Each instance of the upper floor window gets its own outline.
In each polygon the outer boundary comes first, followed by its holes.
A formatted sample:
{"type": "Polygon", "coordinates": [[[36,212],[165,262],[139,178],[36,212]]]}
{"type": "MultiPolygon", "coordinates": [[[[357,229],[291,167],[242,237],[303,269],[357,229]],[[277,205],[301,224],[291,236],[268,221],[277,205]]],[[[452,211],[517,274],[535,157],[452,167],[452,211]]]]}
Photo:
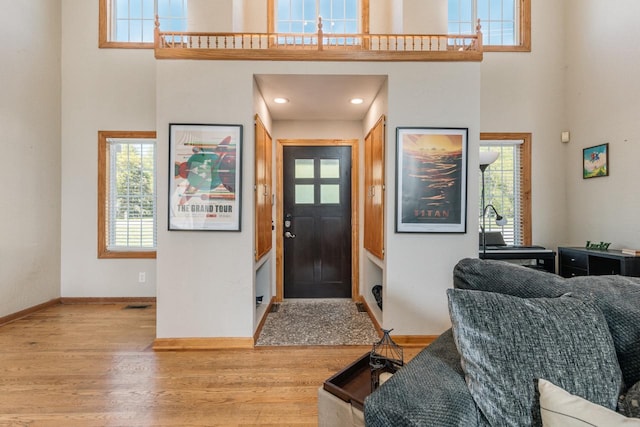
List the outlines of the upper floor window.
{"type": "Polygon", "coordinates": [[[98,258],[156,258],[156,155],[155,132],[118,132],[100,131],[98,140],[99,146],[98,187],[98,258]]]}
{"type": "Polygon", "coordinates": [[[153,46],[156,15],[159,19],[160,27],[163,31],[185,31],[187,19],[187,0],[100,0],[99,39],[99,47],[149,48],[153,46]]]}
{"type": "Polygon", "coordinates": [[[369,0],[268,0],[269,19],[268,20],[269,32],[284,33],[309,34],[318,32],[318,17],[322,18],[323,26],[322,31],[327,34],[346,34],[369,33],[369,19],[368,14],[369,0]]]}
{"type": "Polygon", "coordinates": [[[531,46],[531,0],[448,0],[448,34],[475,34],[476,26],[479,18],[483,37],[483,50],[488,51],[531,51],[531,46]]]}
{"type": "MultiPolygon", "coordinates": [[[[502,226],[496,224],[495,214],[492,209],[487,209],[485,213],[486,217],[485,224],[487,232],[500,231],[507,245],[531,245],[531,190],[530,186],[531,178],[531,134],[498,133],[494,134],[481,133],[480,151],[493,151],[499,153],[498,159],[485,170],[485,205],[491,204],[501,216],[507,219],[507,224],[502,226]]],[[[481,219],[483,214],[480,200],[479,212],[481,219]]]]}

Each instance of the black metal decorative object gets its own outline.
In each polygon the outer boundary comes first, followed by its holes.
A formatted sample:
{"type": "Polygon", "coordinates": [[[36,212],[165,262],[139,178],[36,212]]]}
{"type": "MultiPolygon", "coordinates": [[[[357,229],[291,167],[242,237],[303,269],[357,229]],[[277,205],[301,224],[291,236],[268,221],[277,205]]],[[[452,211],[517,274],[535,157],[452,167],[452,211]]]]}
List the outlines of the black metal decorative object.
{"type": "Polygon", "coordinates": [[[403,349],[399,346],[391,339],[390,334],[391,330],[383,330],[383,336],[378,342],[374,343],[370,355],[371,383],[371,392],[379,387],[380,383],[380,375],[384,372],[395,373],[398,369],[404,365],[403,358],[403,349]]]}

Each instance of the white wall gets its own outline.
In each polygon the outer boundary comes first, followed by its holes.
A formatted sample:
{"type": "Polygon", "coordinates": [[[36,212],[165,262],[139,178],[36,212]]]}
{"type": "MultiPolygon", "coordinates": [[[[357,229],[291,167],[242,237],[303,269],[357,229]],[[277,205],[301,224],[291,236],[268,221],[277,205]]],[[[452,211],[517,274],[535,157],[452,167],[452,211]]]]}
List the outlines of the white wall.
{"type": "Polygon", "coordinates": [[[393,32],[393,24],[392,19],[393,15],[392,0],[370,0],[370,33],[375,34],[385,34],[393,32]]]}
{"type": "Polygon", "coordinates": [[[565,50],[563,34],[564,30],[564,12],[563,3],[556,0],[537,0],[532,3],[532,53],[497,53],[485,52],[482,64],[481,95],[481,132],[532,132],[532,243],[554,248],[566,238],[567,194],[564,187],[565,165],[566,158],[565,147],[560,141],[560,133],[566,126],[566,111],[575,106],[565,100],[563,87],[565,74],[564,59],[565,50]]]}
{"type": "Polygon", "coordinates": [[[97,49],[98,1],[62,0],[62,195],[61,292],[64,297],[127,297],[155,295],[155,260],[97,259],[97,134],[99,130],[155,130],[155,61],[152,50],[128,49],[97,49]],[[138,284],[138,272],[146,272],[146,283],[138,284]]]}
{"type": "MultiPolygon", "coordinates": [[[[476,63],[421,63],[408,67],[404,64],[373,64],[329,63],[174,61],[162,61],[157,63],[157,123],[160,147],[159,164],[167,164],[167,123],[235,123],[244,125],[242,232],[235,233],[166,231],[166,171],[159,171],[158,301],[158,337],[250,337],[253,333],[254,292],[253,231],[253,120],[255,104],[253,89],[253,74],[299,74],[313,70],[314,74],[360,74],[364,71],[374,75],[389,75],[389,112],[388,141],[395,141],[395,126],[461,126],[470,128],[469,163],[476,163],[479,126],[479,89],[480,65],[476,63]],[[189,74],[189,79],[178,78],[189,74]]],[[[395,329],[396,334],[436,334],[449,324],[444,290],[450,286],[452,269],[456,261],[465,256],[473,255],[477,246],[477,234],[447,235],[399,235],[393,233],[393,221],[387,221],[387,296],[383,326],[395,329]]],[[[363,138],[363,122],[331,123],[273,122],[272,138],[363,138]]],[[[392,187],[395,179],[395,143],[387,144],[387,188],[392,187]]],[[[469,207],[477,204],[477,178],[469,177],[469,207]]],[[[394,189],[387,191],[387,217],[393,218],[394,189]]],[[[477,230],[477,217],[468,214],[468,229],[477,230]]]]}
{"type": "Polygon", "coordinates": [[[445,34],[447,31],[447,0],[370,0],[370,33],[375,34],[398,33],[425,34],[445,34]]]}
{"type": "Polygon", "coordinates": [[[158,338],[179,337],[249,337],[253,335],[255,303],[254,294],[254,218],[253,214],[254,198],[253,188],[254,178],[254,81],[251,63],[230,61],[162,61],[157,63],[157,117],[159,152],[159,165],[168,165],[168,123],[238,124],[243,126],[241,197],[241,232],[167,231],[167,169],[162,167],[158,172],[158,241],[157,334],[158,338]]]}
{"type": "Polygon", "coordinates": [[[229,32],[234,31],[234,25],[238,23],[240,19],[238,15],[234,13],[234,2],[238,0],[218,0],[214,1],[208,0],[189,0],[187,11],[187,31],[198,32],[229,32]]]}
{"type": "Polygon", "coordinates": [[[393,335],[425,335],[438,334],[450,326],[445,290],[452,286],[452,269],[461,258],[477,256],[478,239],[477,235],[478,177],[471,171],[478,162],[478,150],[480,126],[480,63],[418,63],[408,68],[399,62],[385,66],[389,72],[388,89],[388,107],[386,161],[386,257],[383,325],[385,329],[394,329],[393,335]],[[394,233],[395,214],[394,209],[396,166],[396,128],[413,126],[438,127],[468,127],[467,234],[426,234],[394,233]]]}
{"type": "Polygon", "coordinates": [[[263,0],[235,0],[240,2],[239,8],[242,7],[242,30],[237,31],[250,32],[259,32],[263,33],[267,32],[267,2],[263,0]]]}
{"type": "Polygon", "coordinates": [[[638,160],[640,156],[640,122],[637,115],[640,110],[640,84],[636,71],[640,66],[640,46],[635,42],[640,36],[640,28],[635,17],[640,16],[640,2],[629,0],[606,2],[591,0],[567,0],[566,34],[568,47],[566,58],[566,94],[568,117],[566,129],[571,132],[571,141],[563,147],[565,153],[565,174],[567,193],[567,222],[568,234],[562,242],[583,247],[587,240],[610,242],[612,248],[640,248],[640,192],[638,188],[638,160]],[[609,176],[584,180],[582,176],[582,149],[609,142],[610,164],[609,176]]]}
{"type": "Polygon", "coordinates": [[[447,34],[448,5],[447,0],[403,0],[403,32],[413,34],[447,34]]]}
{"type": "Polygon", "coordinates": [[[60,58],[60,1],[33,0],[28,2],[3,1],[1,6],[0,27],[3,42],[0,46],[0,78],[2,94],[0,98],[0,181],[5,183],[4,195],[0,200],[0,309],[0,317],[9,315],[60,296],[60,58]]]}

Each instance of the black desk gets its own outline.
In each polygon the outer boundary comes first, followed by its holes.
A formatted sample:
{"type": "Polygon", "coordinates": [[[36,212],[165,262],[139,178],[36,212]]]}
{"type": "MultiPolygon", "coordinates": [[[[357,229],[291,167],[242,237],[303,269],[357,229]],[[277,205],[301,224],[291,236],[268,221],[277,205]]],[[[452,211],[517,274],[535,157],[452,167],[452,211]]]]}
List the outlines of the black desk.
{"type": "Polygon", "coordinates": [[[535,264],[531,266],[537,268],[553,273],[555,273],[555,253],[552,249],[547,249],[541,246],[491,246],[487,245],[486,252],[486,257],[481,246],[479,250],[479,259],[511,260],[534,260],[535,264]]]}

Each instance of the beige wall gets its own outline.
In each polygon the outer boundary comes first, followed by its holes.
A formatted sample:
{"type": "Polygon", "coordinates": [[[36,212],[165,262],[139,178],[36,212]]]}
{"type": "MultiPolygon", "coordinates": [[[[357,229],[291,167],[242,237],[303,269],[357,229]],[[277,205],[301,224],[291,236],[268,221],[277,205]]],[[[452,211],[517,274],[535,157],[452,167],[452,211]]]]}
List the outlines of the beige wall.
{"type": "Polygon", "coordinates": [[[532,51],[528,53],[485,53],[482,64],[481,93],[481,132],[532,132],[532,235],[534,244],[555,248],[566,237],[567,195],[564,185],[565,169],[565,148],[560,141],[560,134],[566,125],[566,111],[573,106],[565,102],[564,91],[565,76],[564,13],[563,3],[556,0],[536,0],[532,5],[533,26],[532,31],[532,51]]]}
{"type": "Polygon", "coordinates": [[[447,32],[447,0],[370,0],[370,30],[371,34],[400,33],[423,34],[443,34],[447,32]]]}
{"type": "Polygon", "coordinates": [[[402,32],[413,34],[447,34],[448,4],[447,0],[403,0],[403,25],[402,32]]]}
{"type": "Polygon", "coordinates": [[[237,22],[238,16],[234,11],[234,0],[218,0],[214,1],[208,0],[189,0],[187,12],[188,12],[187,31],[198,32],[229,32],[234,31],[234,26],[237,22]]]}
{"type": "Polygon", "coordinates": [[[102,130],[155,130],[155,61],[152,50],[126,49],[97,49],[97,33],[98,1],[62,0],[62,214],[61,290],[64,297],[110,297],[155,296],[155,260],[97,259],[97,131],[102,130]],[[138,283],[138,272],[146,272],[146,283],[138,283]]]}
{"type": "Polygon", "coordinates": [[[640,35],[637,19],[640,14],[640,2],[629,0],[606,2],[591,0],[567,0],[567,9],[566,34],[568,48],[564,64],[566,71],[566,97],[567,117],[566,130],[571,131],[571,141],[563,146],[567,203],[567,235],[559,243],[584,246],[587,240],[610,242],[612,248],[640,248],[640,196],[638,174],[640,154],[640,82],[637,77],[640,58],[640,46],[634,42],[640,35]],[[610,156],[610,176],[583,180],[582,175],[582,149],[609,142],[610,156]]]}
{"type": "Polygon", "coordinates": [[[60,49],[60,1],[44,0],[34,0],[27,2],[1,1],[0,30],[3,42],[0,46],[0,80],[1,84],[0,107],[0,181],[4,183],[5,190],[0,203],[0,317],[9,315],[60,296],[60,49]]]}

